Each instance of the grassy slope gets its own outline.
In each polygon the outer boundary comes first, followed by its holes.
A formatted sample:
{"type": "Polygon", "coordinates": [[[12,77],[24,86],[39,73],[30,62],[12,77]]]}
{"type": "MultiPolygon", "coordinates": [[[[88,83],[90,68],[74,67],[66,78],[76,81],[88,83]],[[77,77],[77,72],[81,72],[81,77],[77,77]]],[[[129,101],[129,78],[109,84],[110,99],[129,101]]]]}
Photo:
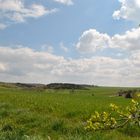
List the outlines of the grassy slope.
{"type": "Polygon", "coordinates": [[[18,139],[16,140],[32,139],[36,140],[45,139],[49,139],[46,137],[50,136],[52,140],[101,140],[119,140],[117,139],[124,140],[140,140],[140,128],[127,128],[119,130],[102,132],[90,133],[92,132],[87,132],[83,129],[84,123],[90,116],[95,110],[102,111],[108,109],[108,105],[112,102],[122,106],[126,106],[130,101],[129,99],[125,99],[121,97],[110,97],[110,95],[115,94],[118,88],[105,88],[107,87],[94,88],[87,90],[76,91],[72,94],[67,90],[63,90],[55,91],[51,90],[40,92],[42,91],[25,90],[13,88],[8,88],[0,87],[0,140],[4,139],[9,140],[13,140],[18,139]]]}

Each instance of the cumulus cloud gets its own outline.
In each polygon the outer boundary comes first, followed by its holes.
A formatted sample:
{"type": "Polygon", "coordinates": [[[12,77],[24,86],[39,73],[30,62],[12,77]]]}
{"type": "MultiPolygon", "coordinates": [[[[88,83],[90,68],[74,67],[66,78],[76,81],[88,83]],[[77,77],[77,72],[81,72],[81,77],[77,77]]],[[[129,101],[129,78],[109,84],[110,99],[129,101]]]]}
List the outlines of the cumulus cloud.
{"type": "MultiPolygon", "coordinates": [[[[78,43],[76,45],[77,50],[82,53],[94,53],[98,51],[102,50],[106,48],[118,48],[122,50],[139,50],[140,48],[139,43],[140,45],[140,28],[135,28],[128,31],[127,31],[123,34],[116,34],[112,36],[109,35],[105,33],[101,33],[99,32],[95,29],[91,29],[84,31],[79,39],[78,43]]],[[[115,11],[113,14],[114,19],[118,19],[122,18],[128,20],[136,21],[136,22],[140,23],[140,0],[119,0],[120,4],[121,2],[121,6],[120,10],[115,11]]]]}
{"type": "Polygon", "coordinates": [[[54,50],[53,46],[47,44],[43,44],[45,45],[42,45],[41,49],[42,51],[46,51],[50,53],[53,53],[54,51],[54,50]]]}
{"type": "Polygon", "coordinates": [[[34,3],[30,5],[25,4],[24,0],[0,0],[0,18],[4,20],[2,21],[9,20],[13,22],[19,23],[20,22],[24,22],[28,19],[26,18],[38,18],[44,16],[44,15],[53,13],[57,11],[57,9],[48,9],[42,5],[40,4],[36,4],[34,3]]]}
{"type": "Polygon", "coordinates": [[[7,26],[4,24],[0,23],[0,30],[2,30],[6,28],[7,26]]]}
{"type": "Polygon", "coordinates": [[[129,30],[131,31],[126,31],[126,33],[121,35],[117,34],[112,37],[111,40],[112,44],[110,44],[110,47],[114,48],[118,48],[126,50],[132,50],[130,51],[135,50],[140,50],[140,44],[139,46],[140,42],[140,28],[135,28],[133,29],[129,30]]]}
{"type": "Polygon", "coordinates": [[[101,50],[108,48],[119,48],[121,50],[126,50],[130,51],[135,50],[139,50],[140,48],[140,28],[135,28],[128,31],[127,31],[123,34],[116,34],[112,36],[106,35],[108,34],[100,33],[94,29],[90,29],[84,32],[83,33],[80,38],[77,44],[76,43],[76,48],[77,48],[79,52],[84,53],[94,53],[101,50]]]}
{"type": "Polygon", "coordinates": [[[140,21],[140,13],[139,15],[140,11],[140,1],[138,0],[119,0],[120,4],[121,2],[121,7],[120,9],[115,11],[113,14],[114,19],[118,19],[123,18],[123,19],[135,21],[139,23],[140,21]]]}
{"type": "Polygon", "coordinates": [[[127,58],[122,60],[109,57],[101,57],[97,56],[90,58],[68,59],[64,58],[64,57],[51,54],[45,51],[36,51],[26,47],[14,48],[8,47],[4,47],[0,46],[0,76],[2,81],[19,82],[37,82],[41,83],[60,82],[86,83],[92,84],[107,85],[114,85],[129,86],[138,85],[140,82],[139,76],[140,76],[139,70],[140,64],[140,52],[136,52],[131,54],[130,58],[127,58]]]}
{"type": "Polygon", "coordinates": [[[100,50],[104,48],[108,47],[110,39],[110,38],[107,34],[101,33],[100,33],[95,29],[90,29],[84,32],[83,33],[79,39],[79,41],[76,46],[76,47],[79,51],[83,53],[87,53],[96,52],[98,50],[100,50]]]}
{"type": "MultiPolygon", "coordinates": [[[[44,45],[41,51],[36,51],[30,48],[22,46],[13,48],[9,46],[0,46],[0,75],[1,81],[15,82],[37,82],[41,83],[60,82],[82,83],[102,85],[123,86],[139,86],[140,80],[140,71],[139,73],[140,65],[140,28],[134,28],[122,34],[116,34],[112,36],[105,33],[101,33],[94,29],[90,29],[84,32],[83,32],[76,45],[76,47],[79,52],[87,54],[102,51],[109,48],[122,50],[122,52],[117,52],[117,58],[114,57],[96,56],[88,58],[82,58],[72,59],[52,54],[54,50],[52,46],[44,45]],[[124,55],[124,51],[129,52],[130,55],[125,57],[124,59],[119,59],[119,57],[124,55]]],[[[25,22],[29,18],[37,18],[50,13],[55,12],[55,10],[50,10],[46,9],[43,5],[34,4],[26,6],[23,0],[0,0],[0,12],[1,18],[5,18],[15,22],[25,22]]],[[[131,20],[136,20],[138,17],[139,2],[136,0],[120,0],[122,6],[120,10],[114,12],[114,17],[118,19],[123,18],[131,20]],[[135,13],[137,10],[137,14],[135,13]]],[[[72,1],[62,0],[54,0],[64,4],[70,5],[72,1]]],[[[67,48],[61,42],[60,47],[63,51],[68,52],[67,48]]],[[[6,24],[0,23],[0,29],[6,28],[6,24]]]]}
{"type": "Polygon", "coordinates": [[[61,3],[67,5],[73,5],[73,1],[71,0],[53,0],[59,3],[61,3]]]}
{"type": "Polygon", "coordinates": [[[4,64],[0,63],[0,72],[5,72],[6,70],[6,68],[4,64]]]}
{"type": "Polygon", "coordinates": [[[60,49],[64,51],[64,52],[68,52],[69,51],[67,47],[66,48],[63,42],[61,42],[60,45],[60,49]]]}

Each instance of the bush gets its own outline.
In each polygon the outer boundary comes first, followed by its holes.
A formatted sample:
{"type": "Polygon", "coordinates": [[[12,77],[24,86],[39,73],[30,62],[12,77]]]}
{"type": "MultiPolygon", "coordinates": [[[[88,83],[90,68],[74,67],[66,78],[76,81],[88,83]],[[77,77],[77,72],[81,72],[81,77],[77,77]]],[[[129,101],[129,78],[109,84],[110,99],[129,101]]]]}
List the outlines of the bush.
{"type": "Polygon", "coordinates": [[[91,130],[95,131],[100,130],[105,130],[121,128],[129,124],[130,125],[135,125],[140,126],[140,102],[136,101],[137,100],[132,100],[131,104],[127,107],[125,108],[124,109],[114,104],[110,104],[111,111],[109,112],[98,113],[97,110],[94,115],[91,116],[91,117],[87,122],[85,129],[87,130],[91,130]]]}

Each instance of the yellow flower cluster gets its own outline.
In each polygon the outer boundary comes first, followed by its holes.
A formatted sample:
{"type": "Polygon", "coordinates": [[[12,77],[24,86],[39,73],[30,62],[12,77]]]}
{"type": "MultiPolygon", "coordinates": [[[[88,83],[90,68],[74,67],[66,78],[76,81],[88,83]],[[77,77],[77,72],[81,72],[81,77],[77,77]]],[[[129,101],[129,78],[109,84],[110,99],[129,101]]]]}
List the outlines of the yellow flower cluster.
{"type": "Polygon", "coordinates": [[[94,116],[93,114],[89,120],[87,120],[87,121],[85,129],[88,130],[94,130],[92,131],[102,130],[113,129],[117,128],[122,127],[128,123],[138,125],[140,126],[140,103],[138,101],[132,100],[132,101],[131,105],[125,108],[126,109],[121,108],[114,104],[110,104],[111,110],[114,112],[106,112],[100,113],[96,111],[95,110],[94,116]]]}
{"type": "Polygon", "coordinates": [[[117,122],[115,118],[110,116],[111,115],[106,112],[104,112],[100,114],[96,111],[94,115],[93,114],[89,120],[87,120],[87,124],[85,128],[87,130],[92,130],[96,131],[102,129],[108,129],[112,127],[116,127],[114,126],[118,123],[117,122]]]}
{"type": "Polygon", "coordinates": [[[136,95],[138,96],[136,97],[140,97],[140,93],[136,95]]]}
{"type": "Polygon", "coordinates": [[[120,108],[116,105],[111,103],[110,106],[113,111],[116,111],[120,108]]]}

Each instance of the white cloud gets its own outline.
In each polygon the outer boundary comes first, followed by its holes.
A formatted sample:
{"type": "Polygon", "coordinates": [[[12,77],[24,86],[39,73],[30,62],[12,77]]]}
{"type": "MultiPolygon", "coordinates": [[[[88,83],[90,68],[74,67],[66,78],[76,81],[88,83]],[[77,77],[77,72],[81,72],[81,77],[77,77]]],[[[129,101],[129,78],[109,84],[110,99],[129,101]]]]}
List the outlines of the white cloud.
{"type": "Polygon", "coordinates": [[[140,11],[140,0],[119,0],[120,4],[121,2],[121,7],[120,9],[115,11],[113,14],[114,19],[118,19],[122,18],[127,20],[131,20],[139,23],[140,21],[140,13],[139,15],[140,11]]]}
{"type": "Polygon", "coordinates": [[[0,72],[2,72],[6,71],[6,66],[4,64],[0,63],[0,72]]]}
{"type": "MultiPolygon", "coordinates": [[[[117,58],[111,57],[96,56],[89,58],[67,59],[62,56],[59,56],[52,54],[54,50],[52,46],[46,45],[42,46],[42,51],[36,51],[30,48],[21,46],[14,48],[6,46],[0,46],[0,73],[1,81],[16,82],[37,82],[41,83],[60,82],[86,83],[93,84],[104,85],[135,86],[139,86],[140,80],[140,71],[139,73],[140,65],[140,28],[136,28],[128,31],[123,34],[118,34],[111,36],[105,33],[101,33],[94,29],[90,29],[84,32],[83,32],[76,45],[77,50],[82,53],[94,53],[108,48],[124,50],[116,53],[117,58]],[[118,58],[123,56],[124,51],[129,52],[130,56],[126,56],[123,60],[118,58]]],[[[43,5],[35,4],[29,5],[25,5],[24,0],[0,0],[0,10],[1,18],[5,18],[15,22],[25,22],[29,18],[37,18],[56,11],[54,10],[50,10],[46,9],[43,5]]],[[[122,8],[114,13],[114,18],[123,18],[131,20],[137,20],[139,15],[135,13],[139,8],[140,3],[135,0],[119,0],[122,4],[122,8]],[[137,5],[134,3],[137,2],[137,5]]],[[[70,5],[72,1],[56,0],[58,2],[65,4],[70,5]]],[[[67,49],[62,42],[59,47],[66,52],[69,50],[67,49]]],[[[0,23],[0,29],[6,28],[6,24],[0,23]]]]}
{"type": "Polygon", "coordinates": [[[0,30],[4,30],[7,26],[5,24],[1,23],[0,24],[0,30]]]}
{"type": "Polygon", "coordinates": [[[123,34],[116,34],[112,36],[106,35],[108,34],[100,33],[94,29],[90,29],[84,32],[83,33],[80,38],[76,46],[79,52],[84,53],[94,53],[101,50],[108,48],[117,48],[121,50],[126,50],[130,51],[135,50],[140,50],[140,28],[135,28],[128,31],[127,31],[123,34]]]}
{"type": "Polygon", "coordinates": [[[42,45],[41,49],[42,51],[46,51],[50,53],[53,53],[54,51],[54,50],[53,46],[45,44],[43,45],[42,45]]]}
{"type": "MultiPolygon", "coordinates": [[[[76,45],[77,50],[82,53],[87,53],[87,57],[89,53],[101,52],[99,51],[104,50],[105,50],[111,47],[113,51],[116,51],[116,55],[118,59],[112,56],[110,57],[102,57],[104,56],[90,58],[87,60],[92,60],[92,62],[89,66],[88,63],[85,63],[86,67],[84,68],[89,67],[89,68],[88,73],[91,69],[93,71],[90,74],[92,78],[92,75],[97,83],[105,83],[108,85],[113,85],[111,84],[125,86],[132,86],[136,85],[139,86],[139,84],[136,84],[140,82],[140,81],[138,77],[140,76],[140,71],[139,73],[140,65],[140,28],[134,28],[122,34],[116,34],[112,36],[107,35],[109,34],[100,33],[94,29],[90,29],[82,33],[81,37],[80,37],[78,42],[76,45]],[[125,57],[122,59],[123,55],[125,57]],[[94,68],[93,66],[92,68],[93,64],[94,62],[94,68]],[[94,76],[93,72],[94,73],[96,74],[94,76]]],[[[87,76],[89,79],[91,78],[87,76]]]]}
{"type": "Polygon", "coordinates": [[[53,13],[57,11],[57,9],[48,9],[42,5],[40,4],[36,4],[34,3],[30,5],[25,4],[24,0],[0,0],[0,18],[4,20],[1,21],[4,21],[9,20],[17,23],[21,22],[25,22],[27,19],[28,18],[38,18],[43,16],[49,14],[53,13]]]}
{"type": "Polygon", "coordinates": [[[79,41],[76,46],[76,47],[80,52],[84,53],[88,53],[97,52],[95,51],[100,50],[104,48],[108,47],[110,38],[107,34],[101,33],[100,33],[94,29],[90,29],[84,32],[83,33],[79,39],[79,41]]]}
{"type": "Polygon", "coordinates": [[[41,83],[60,82],[86,83],[93,84],[105,85],[134,86],[138,86],[140,82],[139,75],[140,77],[139,67],[140,69],[140,51],[133,52],[130,57],[122,60],[120,59],[116,59],[108,57],[97,57],[88,58],[70,59],[66,59],[61,56],[57,56],[44,51],[45,52],[35,51],[26,47],[15,48],[5,47],[0,47],[0,73],[1,81],[20,82],[37,82],[41,83]]]}
{"type": "Polygon", "coordinates": [[[73,5],[73,1],[71,0],[53,0],[59,3],[61,3],[67,5],[73,5]]]}
{"type": "Polygon", "coordinates": [[[63,42],[60,43],[60,47],[64,52],[68,52],[69,51],[67,47],[65,47],[63,42]]]}
{"type": "Polygon", "coordinates": [[[130,51],[135,50],[140,50],[140,28],[137,28],[133,29],[129,30],[131,31],[126,31],[126,33],[121,35],[118,34],[113,36],[111,39],[112,44],[110,44],[110,47],[115,48],[119,48],[125,50],[132,50],[130,51]]]}

